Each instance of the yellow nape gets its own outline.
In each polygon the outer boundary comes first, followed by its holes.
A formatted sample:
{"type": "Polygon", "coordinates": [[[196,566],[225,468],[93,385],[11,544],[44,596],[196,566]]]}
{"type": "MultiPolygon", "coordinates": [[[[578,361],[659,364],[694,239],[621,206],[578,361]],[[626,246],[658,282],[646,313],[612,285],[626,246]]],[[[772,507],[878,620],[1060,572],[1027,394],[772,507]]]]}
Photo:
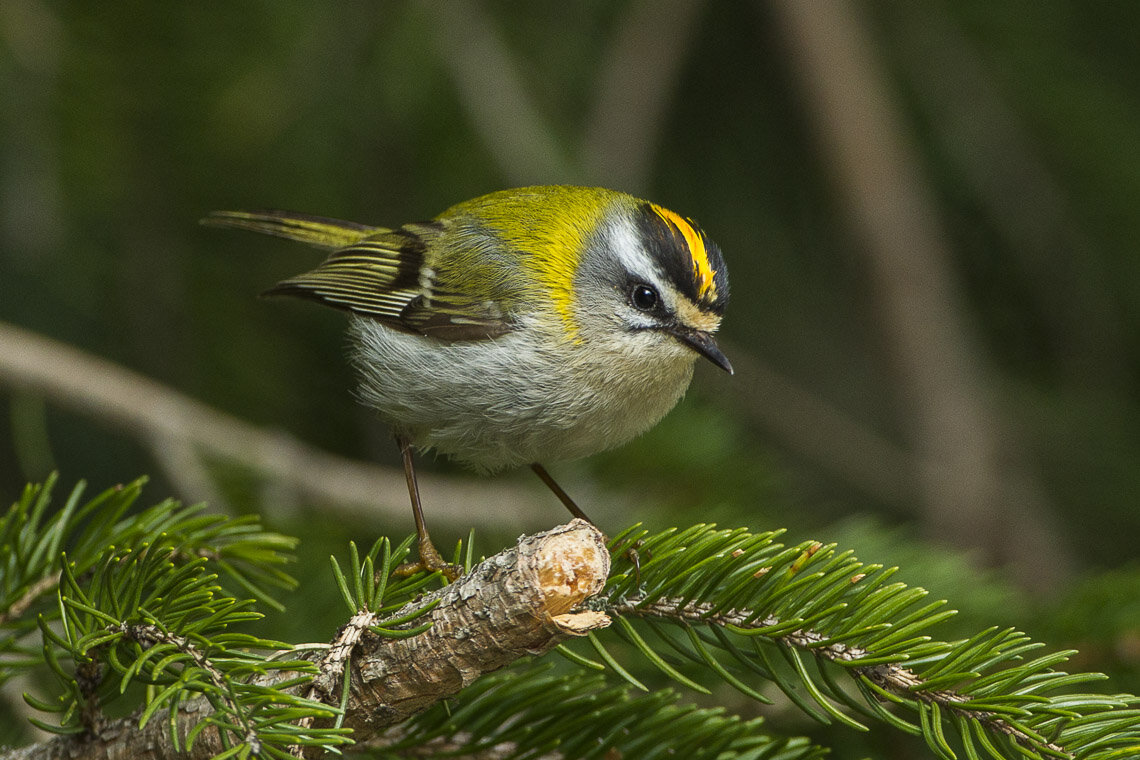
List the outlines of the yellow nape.
{"type": "Polygon", "coordinates": [[[588,236],[594,232],[606,212],[613,203],[629,196],[602,188],[568,186],[535,186],[493,193],[458,205],[442,214],[441,218],[469,215],[496,232],[506,247],[520,253],[520,262],[538,291],[535,296],[548,298],[563,324],[567,339],[580,343],[579,327],[574,312],[574,278],[588,236]]]}

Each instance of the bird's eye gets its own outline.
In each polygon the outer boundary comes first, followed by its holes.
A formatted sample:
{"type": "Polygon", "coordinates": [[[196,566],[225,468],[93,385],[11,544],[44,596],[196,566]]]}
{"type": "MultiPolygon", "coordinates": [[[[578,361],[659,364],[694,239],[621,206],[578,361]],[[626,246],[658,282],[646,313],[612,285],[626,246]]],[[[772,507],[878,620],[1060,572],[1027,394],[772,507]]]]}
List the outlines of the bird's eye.
{"type": "Polygon", "coordinates": [[[651,286],[644,284],[636,284],[631,288],[630,295],[630,301],[634,307],[642,311],[651,311],[657,307],[659,302],[659,296],[657,290],[651,286]]]}

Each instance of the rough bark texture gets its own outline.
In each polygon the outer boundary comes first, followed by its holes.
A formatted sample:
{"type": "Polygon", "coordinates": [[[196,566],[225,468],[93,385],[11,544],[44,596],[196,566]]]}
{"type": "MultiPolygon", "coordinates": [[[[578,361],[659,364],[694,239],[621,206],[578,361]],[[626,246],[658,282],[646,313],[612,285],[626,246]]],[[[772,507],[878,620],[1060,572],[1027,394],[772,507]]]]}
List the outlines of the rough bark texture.
{"type": "MultiPolygon", "coordinates": [[[[441,604],[430,614],[433,625],[428,632],[409,640],[389,639],[364,645],[368,653],[353,660],[352,701],[364,709],[354,710],[344,725],[355,729],[357,741],[366,741],[375,732],[400,721],[455,693],[482,674],[498,669],[527,654],[542,654],[567,638],[609,624],[604,614],[591,612],[569,613],[571,607],[601,590],[609,571],[609,556],[600,533],[586,521],[574,520],[568,525],[534,537],[524,537],[515,548],[488,559],[453,584],[398,611],[396,616],[439,598],[441,604]]],[[[409,625],[422,624],[422,617],[409,625]]]]}
{"type": "MultiPolygon", "coordinates": [[[[589,523],[577,519],[568,524],[540,534],[521,537],[516,546],[484,561],[455,583],[418,599],[399,611],[396,616],[439,602],[432,610],[408,625],[434,624],[425,633],[406,639],[381,638],[365,630],[351,656],[352,688],[345,722],[359,743],[454,694],[481,675],[502,668],[523,655],[544,653],[564,640],[610,623],[603,613],[570,610],[602,589],[611,566],[603,535],[589,523]]],[[[216,732],[207,730],[198,738],[191,753],[175,753],[168,722],[157,716],[139,731],[136,718],[107,722],[95,736],[67,737],[0,753],[0,760],[113,759],[207,758],[223,750],[216,732]]],[[[212,709],[203,700],[192,700],[181,707],[176,730],[181,738],[212,709]]],[[[339,668],[333,668],[317,686],[319,692],[338,694],[339,668]]]]}

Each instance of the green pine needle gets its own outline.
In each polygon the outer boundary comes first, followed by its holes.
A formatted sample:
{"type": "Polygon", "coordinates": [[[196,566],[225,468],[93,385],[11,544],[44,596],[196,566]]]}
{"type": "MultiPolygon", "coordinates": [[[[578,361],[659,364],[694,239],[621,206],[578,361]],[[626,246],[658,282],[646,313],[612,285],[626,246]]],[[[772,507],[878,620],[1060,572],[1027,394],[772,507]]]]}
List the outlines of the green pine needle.
{"type": "MultiPolygon", "coordinates": [[[[691,687],[692,676],[675,671],[637,632],[638,625],[680,626],[688,630],[688,655],[709,665],[700,684],[707,689],[717,679],[754,698],[761,696],[756,679],[773,683],[807,714],[823,722],[837,721],[862,731],[867,726],[852,714],[883,720],[897,729],[920,734],[939,757],[1051,758],[1074,757],[1103,760],[1140,742],[1140,700],[1130,696],[1116,699],[1108,710],[1103,696],[1067,694],[1073,686],[1102,676],[1057,671],[1073,652],[1060,652],[1027,658],[1042,646],[1016,630],[991,627],[963,641],[940,641],[925,633],[955,614],[941,601],[925,603],[926,591],[889,581],[895,569],[860,563],[852,554],[814,541],[786,547],[776,542],[777,533],[754,534],[699,525],[687,529],[638,534],[640,555],[653,557],[634,574],[625,568],[622,555],[612,557],[616,567],[604,593],[608,603],[592,605],[618,618],[618,631],[658,669],[691,687]],[[918,722],[905,721],[895,710],[911,714],[918,722]],[[724,662],[712,656],[712,649],[725,656],[724,662]],[[698,635],[703,627],[714,636],[698,635]]],[[[614,660],[596,634],[592,641],[608,666],[614,660]]],[[[641,684],[623,664],[621,678],[641,684]]]]}

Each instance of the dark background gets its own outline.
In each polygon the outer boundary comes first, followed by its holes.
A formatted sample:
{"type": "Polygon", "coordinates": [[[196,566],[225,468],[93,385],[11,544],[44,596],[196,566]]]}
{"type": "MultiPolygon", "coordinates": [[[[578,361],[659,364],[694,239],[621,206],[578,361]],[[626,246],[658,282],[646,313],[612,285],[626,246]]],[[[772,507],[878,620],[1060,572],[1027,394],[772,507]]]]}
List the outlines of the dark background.
{"type": "MultiPolygon", "coordinates": [[[[298,302],[258,300],[257,293],[321,259],[305,246],[197,226],[211,209],[281,207],[386,226],[430,218],[455,202],[500,188],[531,183],[600,183],[642,195],[698,220],[726,252],[734,294],[721,335],[738,374],[730,379],[702,366],[687,398],[656,430],[621,450],[550,468],[611,533],[639,519],[654,529],[706,520],[854,546],[864,560],[903,564],[903,579],[925,585],[963,610],[962,631],[1013,623],[1054,646],[1082,648],[1077,667],[1110,670],[1117,690],[1135,690],[1140,644],[1140,508],[1140,254],[1140,4],[1132,2],[736,2],[416,3],[81,3],[5,0],[0,15],[0,319],[120,364],[240,419],[344,456],[391,466],[398,463],[386,430],[352,400],[341,314],[298,302]]],[[[10,368],[0,373],[0,495],[58,469],[66,487],[84,477],[95,491],[149,472],[149,497],[210,498],[218,509],[265,512],[276,529],[304,535],[303,557],[317,562],[351,537],[367,545],[379,531],[402,537],[411,519],[353,518],[334,505],[294,499],[287,511],[272,484],[246,463],[200,457],[62,400],[10,368]]],[[[438,542],[447,546],[476,526],[488,554],[518,530],[562,521],[560,507],[523,472],[499,478],[535,504],[528,527],[456,504],[426,505],[438,542]]],[[[424,468],[477,493],[488,485],[430,458],[424,468]]],[[[317,612],[282,622],[314,636],[324,633],[317,612]]]]}

